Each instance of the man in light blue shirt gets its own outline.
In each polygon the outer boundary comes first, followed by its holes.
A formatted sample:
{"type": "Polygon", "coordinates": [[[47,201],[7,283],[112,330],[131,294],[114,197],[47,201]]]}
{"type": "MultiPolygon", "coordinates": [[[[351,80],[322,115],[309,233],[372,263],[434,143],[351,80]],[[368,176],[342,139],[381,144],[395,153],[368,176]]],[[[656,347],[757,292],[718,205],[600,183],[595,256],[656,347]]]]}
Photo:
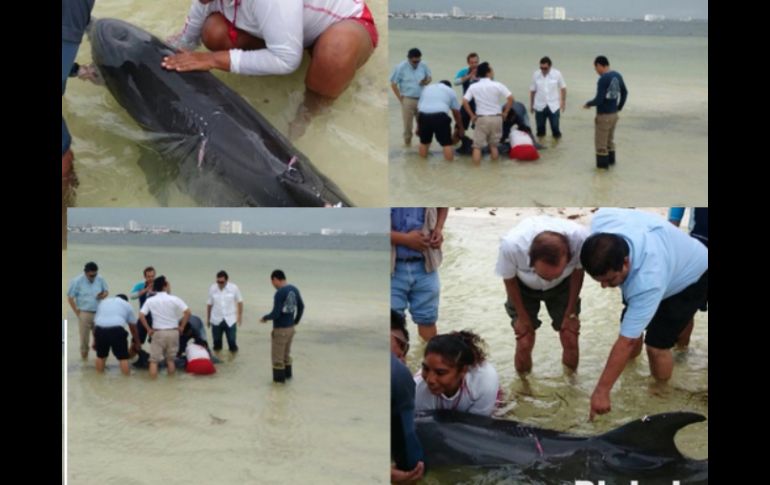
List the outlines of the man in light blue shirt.
{"type": "Polygon", "coordinates": [[[125,375],[129,375],[129,366],[128,362],[129,354],[127,342],[129,328],[133,339],[133,350],[137,352],[142,348],[139,340],[136,325],[137,319],[125,294],[120,294],[115,297],[103,299],[99,304],[94,319],[94,338],[97,356],[96,363],[96,370],[100,373],[104,372],[105,362],[110,350],[119,361],[121,372],[125,375]]]}
{"type": "Polygon", "coordinates": [[[581,252],[581,262],[585,271],[604,287],[621,287],[625,308],[621,316],[620,334],[613,347],[604,370],[591,397],[590,420],[596,415],[610,412],[610,391],[628,361],[641,351],[642,336],[646,329],[645,341],[652,375],[659,381],[667,381],[671,376],[673,365],[672,348],[694,314],[708,299],[708,249],[676,228],[662,217],[641,211],[626,209],[599,209],[591,224],[592,235],[584,242],[581,252]]]}
{"type": "Polygon", "coordinates": [[[408,51],[407,59],[398,64],[394,69],[390,77],[391,87],[401,106],[404,128],[403,137],[406,146],[410,146],[413,132],[413,120],[417,117],[418,109],[417,105],[424,86],[431,83],[431,72],[427,65],[421,62],[421,51],[415,47],[408,51]]]}
{"type": "Polygon", "coordinates": [[[81,356],[83,360],[87,359],[90,346],[90,336],[94,326],[94,318],[99,300],[105,299],[108,294],[108,287],[104,279],[98,276],[98,266],[93,262],[88,262],[84,268],[84,274],[73,279],[70,284],[67,295],[70,306],[79,319],[80,347],[81,356]]]}
{"type": "Polygon", "coordinates": [[[455,121],[459,136],[464,136],[464,131],[460,111],[460,104],[448,80],[443,80],[438,83],[425,87],[418,102],[418,129],[420,140],[419,154],[423,159],[427,157],[429,146],[435,134],[438,143],[442,146],[445,160],[452,161],[454,156],[451,121],[447,113],[451,111],[455,121]]]}

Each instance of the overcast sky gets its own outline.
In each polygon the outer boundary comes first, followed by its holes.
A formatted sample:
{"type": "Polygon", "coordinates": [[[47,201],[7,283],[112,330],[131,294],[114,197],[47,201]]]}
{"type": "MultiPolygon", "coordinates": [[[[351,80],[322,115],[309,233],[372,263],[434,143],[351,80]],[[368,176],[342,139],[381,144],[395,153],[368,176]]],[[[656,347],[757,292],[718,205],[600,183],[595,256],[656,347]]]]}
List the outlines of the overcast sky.
{"type": "Polygon", "coordinates": [[[321,209],[293,208],[289,209],[207,208],[98,209],[90,208],[69,209],[68,225],[82,225],[89,224],[105,226],[126,226],[131,219],[142,225],[160,225],[187,232],[217,232],[220,220],[241,220],[244,232],[267,231],[292,232],[318,232],[322,228],[340,229],[346,232],[388,232],[390,227],[389,209],[361,209],[355,208],[333,209],[321,209]]]}
{"type": "Polygon", "coordinates": [[[487,12],[509,17],[542,17],[543,7],[550,6],[562,6],[566,8],[567,17],[600,17],[623,18],[640,18],[647,14],[663,15],[669,18],[691,17],[696,18],[708,18],[708,0],[512,0],[389,0],[389,11],[413,11],[448,12],[452,6],[456,6],[467,12],[487,12]]]}

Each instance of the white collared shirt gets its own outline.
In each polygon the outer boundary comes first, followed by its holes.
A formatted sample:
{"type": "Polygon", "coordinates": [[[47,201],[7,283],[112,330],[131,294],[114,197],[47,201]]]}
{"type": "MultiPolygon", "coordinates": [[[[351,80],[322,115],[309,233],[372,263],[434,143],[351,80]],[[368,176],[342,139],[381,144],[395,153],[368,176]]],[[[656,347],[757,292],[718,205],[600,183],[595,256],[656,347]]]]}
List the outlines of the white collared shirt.
{"type": "Polygon", "coordinates": [[[235,283],[227,282],[224,288],[220,290],[219,286],[215,283],[211,285],[207,304],[212,306],[211,315],[211,321],[215,324],[219,324],[224,320],[228,326],[234,325],[237,321],[238,314],[237,311],[237,304],[243,302],[243,298],[239,289],[235,283]]]}
{"type": "Polygon", "coordinates": [[[560,71],[552,67],[545,77],[540,70],[534,71],[530,91],[535,93],[534,104],[533,106],[536,111],[543,111],[547,105],[553,113],[559,110],[561,105],[561,89],[566,88],[566,84],[560,71]]]}
{"type": "Polygon", "coordinates": [[[178,327],[183,314],[188,308],[188,307],[182,299],[166,292],[158,292],[153,296],[147,298],[139,313],[146,315],[152,313],[152,329],[159,330],[174,329],[178,327]]]}
{"type": "Polygon", "coordinates": [[[502,238],[496,268],[496,274],[504,279],[509,279],[515,277],[528,288],[536,290],[547,290],[555,287],[570,275],[576,269],[582,269],[580,262],[580,254],[584,240],[590,235],[589,229],[569,220],[550,216],[534,216],[523,220],[502,238]],[[530,265],[529,250],[534,238],[543,231],[551,231],[565,235],[569,241],[571,257],[562,274],[556,279],[549,281],[540,277],[530,265]]]}
{"type": "Polygon", "coordinates": [[[505,99],[512,94],[505,85],[487,78],[482,78],[477,82],[470,85],[464,96],[467,101],[476,100],[476,116],[485,116],[501,114],[502,110],[502,105],[505,99]]]}

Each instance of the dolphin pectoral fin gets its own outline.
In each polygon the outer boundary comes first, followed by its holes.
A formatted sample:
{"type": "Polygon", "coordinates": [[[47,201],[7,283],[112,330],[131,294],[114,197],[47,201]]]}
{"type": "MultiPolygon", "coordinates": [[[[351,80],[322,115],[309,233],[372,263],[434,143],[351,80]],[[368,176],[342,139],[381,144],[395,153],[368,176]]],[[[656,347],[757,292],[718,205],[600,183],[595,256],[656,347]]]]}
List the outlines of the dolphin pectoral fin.
{"type": "Polygon", "coordinates": [[[161,207],[167,207],[169,202],[169,186],[172,181],[177,178],[179,170],[175,164],[169,162],[156,151],[143,145],[139,145],[140,156],[137,163],[144,173],[148,184],[148,190],[153,197],[155,197],[161,207]]]}

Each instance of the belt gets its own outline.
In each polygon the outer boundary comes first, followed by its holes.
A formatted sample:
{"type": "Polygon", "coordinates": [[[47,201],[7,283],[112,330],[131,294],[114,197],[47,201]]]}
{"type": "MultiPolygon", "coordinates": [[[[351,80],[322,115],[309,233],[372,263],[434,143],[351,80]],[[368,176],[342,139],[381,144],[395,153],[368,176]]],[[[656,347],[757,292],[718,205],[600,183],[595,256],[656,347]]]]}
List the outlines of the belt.
{"type": "Polygon", "coordinates": [[[477,115],[477,117],[493,117],[502,116],[502,114],[497,114],[493,115],[477,115]]]}
{"type": "Polygon", "coordinates": [[[400,262],[413,262],[422,261],[425,259],[422,257],[411,257],[407,258],[397,258],[397,261],[400,262]]]}

